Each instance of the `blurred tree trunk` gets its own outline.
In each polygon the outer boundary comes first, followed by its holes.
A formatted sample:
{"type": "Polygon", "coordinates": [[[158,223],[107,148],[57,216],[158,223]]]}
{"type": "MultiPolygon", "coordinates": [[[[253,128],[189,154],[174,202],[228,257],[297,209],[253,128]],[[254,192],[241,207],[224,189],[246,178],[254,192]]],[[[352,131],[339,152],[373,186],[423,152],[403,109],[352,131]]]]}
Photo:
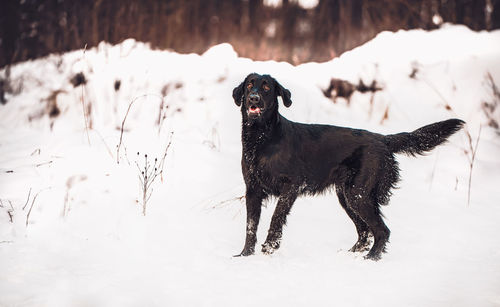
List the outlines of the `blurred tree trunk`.
{"type": "Polygon", "coordinates": [[[491,28],[489,29],[500,29],[500,0],[491,0],[491,10],[492,8],[491,17],[491,28]]]}
{"type": "Polygon", "coordinates": [[[340,5],[339,0],[319,0],[317,7],[315,8],[315,12],[312,24],[313,28],[313,50],[317,53],[313,56],[321,57],[321,50],[326,50],[330,57],[338,55],[339,51],[335,49],[335,40],[339,35],[340,5]]]}
{"type": "Polygon", "coordinates": [[[25,22],[20,15],[21,13],[20,3],[17,1],[3,1],[0,7],[0,33],[1,37],[0,46],[0,68],[6,64],[18,61],[18,58],[16,54],[20,48],[21,41],[20,40],[21,30],[20,28],[21,24],[25,22]]]}

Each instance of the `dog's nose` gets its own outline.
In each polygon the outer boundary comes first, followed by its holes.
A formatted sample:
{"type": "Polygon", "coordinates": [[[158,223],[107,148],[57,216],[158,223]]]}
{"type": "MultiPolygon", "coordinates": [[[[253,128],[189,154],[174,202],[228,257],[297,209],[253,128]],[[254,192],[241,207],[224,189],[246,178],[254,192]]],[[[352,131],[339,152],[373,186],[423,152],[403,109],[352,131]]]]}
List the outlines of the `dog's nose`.
{"type": "Polygon", "coordinates": [[[249,100],[250,102],[255,104],[259,102],[260,100],[260,98],[258,94],[250,94],[249,96],[249,100]]]}

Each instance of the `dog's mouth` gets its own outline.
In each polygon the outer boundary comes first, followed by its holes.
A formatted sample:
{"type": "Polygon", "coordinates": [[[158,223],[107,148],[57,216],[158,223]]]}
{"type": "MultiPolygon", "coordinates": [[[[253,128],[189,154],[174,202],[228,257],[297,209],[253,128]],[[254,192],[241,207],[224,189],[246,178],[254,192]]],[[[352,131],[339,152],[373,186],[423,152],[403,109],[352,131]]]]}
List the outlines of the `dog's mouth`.
{"type": "Polygon", "coordinates": [[[261,115],[262,111],[262,109],[256,106],[250,106],[248,109],[248,114],[251,115],[256,116],[261,115]]]}

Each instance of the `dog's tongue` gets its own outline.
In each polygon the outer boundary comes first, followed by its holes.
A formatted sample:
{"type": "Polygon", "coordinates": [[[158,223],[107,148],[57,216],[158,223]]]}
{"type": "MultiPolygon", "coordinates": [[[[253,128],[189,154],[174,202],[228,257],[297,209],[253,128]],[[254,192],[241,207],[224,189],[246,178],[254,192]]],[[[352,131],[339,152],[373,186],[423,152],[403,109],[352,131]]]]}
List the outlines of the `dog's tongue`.
{"type": "Polygon", "coordinates": [[[259,114],[261,113],[261,109],[258,107],[253,106],[249,108],[249,113],[254,114],[259,114]]]}

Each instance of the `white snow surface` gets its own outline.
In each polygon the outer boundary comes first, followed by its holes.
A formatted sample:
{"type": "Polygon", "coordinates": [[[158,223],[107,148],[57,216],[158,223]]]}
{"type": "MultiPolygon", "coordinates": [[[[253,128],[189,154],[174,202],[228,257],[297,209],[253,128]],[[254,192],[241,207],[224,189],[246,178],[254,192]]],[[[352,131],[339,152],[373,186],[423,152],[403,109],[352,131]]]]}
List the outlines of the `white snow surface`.
{"type": "MultiPolygon", "coordinates": [[[[298,66],[270,61],[258,62],[239,57],[229,44],[216,45],[201,56],[150,49],[149,45],[130,40],[114,46],[102,43],[96,48],[56,55],[11,66],[12,89],[0,111],[0,306],[500,306],[500,198],[497,193],[500,181],[500,138],[498,132],[488,126],[481,104],[494,99],[485,77],[488,72],[500,84],[500,31],[474,32],[462,26],[447,25],[436,31],[413,30],[381,33],[373,40],[327,63],[309,63],[298,66]],[[246,216],[243,197],[245,189],[241,171],[241,113],[232,100],[232,91],[250,72],[269,73],[292,92],[292,107],[279,109],[290,120],[362,128],[386,134],[412,130],[429,123],[453,117],[464,119],[473,141],[480,137],[472,174],[471,201],[467,204],[470,149],[464,130],[451,137],[448,143],[421,157],[398,156],[402,178],[389,203],[383,210],[391,235],[388,251],[378,263],[347,251],[357,239],[355,228],[333,194],[298,199],[289,217],[280,249],[271,256],[262,255],[259,248],[254,256],[234,258],[243,248],[246,216]],[[373,96],[355,93],[349,105],[340,98],[335,104],[321,93],[332,77],[369,83],[374,79],[385,88],[373,96]],[[172,140],[161,175],[153,183],[145,217],[142,213],[138,165],[142,168],[145,156],[161,159],[173,131],[172,140]],[[50,119],[47,112],[48,96],[59,90],[56,101],[61,114],[50,119]],[[75,88],[69,81],[77,72],[83,72],[88,83],[75,88]],[[120,151],[117,157],[121,125],[130,104],[120,151]],[[91,128],[86,129],[83,109],[90,107],[91,128]],[[409,78],[413,68],[417,68],[416,78],[409,78]],[[120,90],[114,90],[115,80],[120,80],[120,90]],[[166,117],[159,125],[160,114],[166,117]]],[[[258,248],[263,243],[276,201],[271,199],[264,208],[258,234],[258,248]]]]}

